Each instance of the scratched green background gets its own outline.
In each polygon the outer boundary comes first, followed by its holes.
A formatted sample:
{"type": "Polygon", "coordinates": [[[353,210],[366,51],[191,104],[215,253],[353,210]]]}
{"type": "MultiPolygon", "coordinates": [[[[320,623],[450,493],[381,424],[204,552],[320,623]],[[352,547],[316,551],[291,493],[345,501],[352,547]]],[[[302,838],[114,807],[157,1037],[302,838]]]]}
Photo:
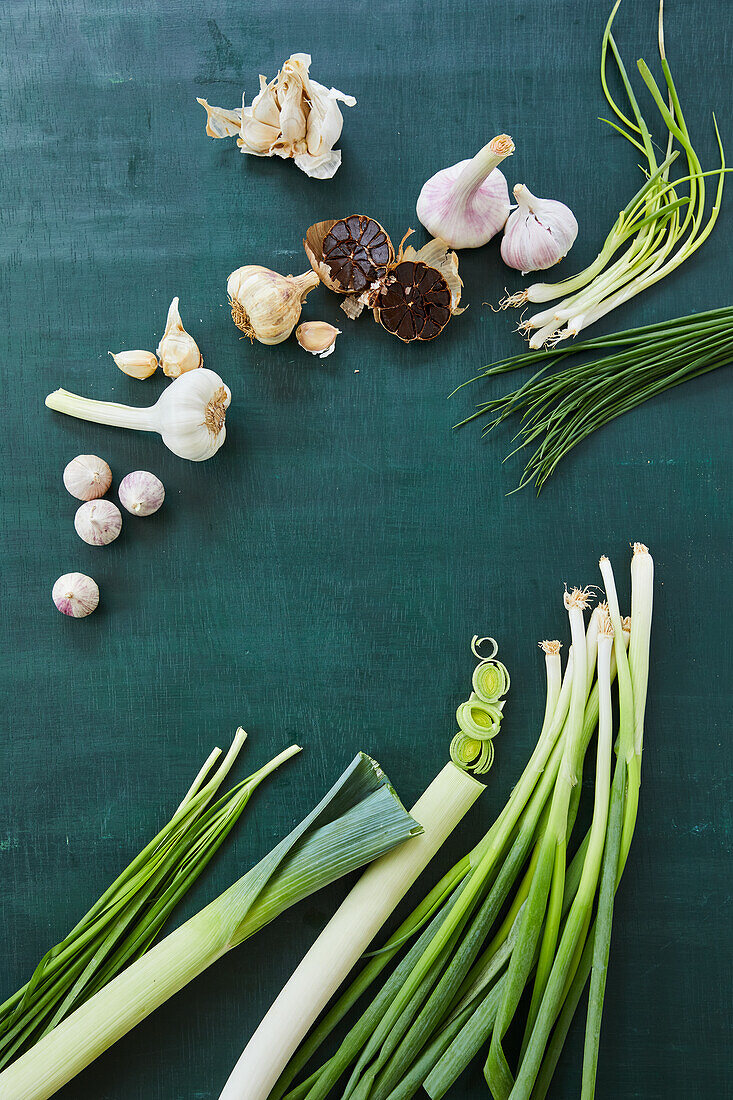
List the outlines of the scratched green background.
{"type": "MultiPolygon", "coordinates": [[[[272,350],[239,341],[226,309],[225,277],[242,262],[302,271],[301,236],[312,221],[362,210],[383,221],[396,239],[412,223],[419,186],[434,170],[470,154],[497,131],[512,133],[518,147],[507,176],[571,204],[582,229],[566,271],[590,260],[620,206],[637,186],[634,152],[595,117],[604,113],[597,70],[605,5],[583,0],[494,2],[271,0],[265,3],[86,0],[11,0],[2,10],[0,269],[2,325],[2,685],[5,698],[0,815],[1,989],[9,994],[171,810],[212,745],[226,743],[238,722],[251,733],[244,766],[253,767],[296,738],[307,750],[266,788],[181,915],[214,896],[293,826],[360,747],[377,756],[409,802],[445,760],[455,706],[468,690],[473,632],[495,633],[514,684],[488,790],[452,848],[453,855],[480,834],[504,800],[535,740],[542,695],[537,639],[563,633],[562,583],[596,582],[599,553],[613,556],[625,592],[628,542],[642,538],[655,552],[659,581],[645,776],[637,838],[618,902],[598,1093],[602,1099],[722,1097],[730,1087],[726,1053],[730,1024],[730,700],[731,376],[722,372],[678,390],[608,428],[577,451],[538,502],[529,492],[507,498],[519,468],[499,465],[509,436],[481,444],[477,430],[449,431],[473,400],[470,392],[446,404],[446,393],[490,359],[521,347],[510,319],[481,306],[521,280],[501,266],[496,245],[460,257],[470,310],[428,347],[404,347],[366,319],[351,327],[325,289],[313,293],[303,316],[337,321],[345,330],[331,359],[313,361],[292,341],[272,350]],[[207,465],[186,464],[167,453],[158,439],[66,420],[43,409],[44,394],[57,386],[142,405],[158,395],[163,380],[129,381],[110,363],[108,348],[155,347],[173,294],[208,363],[230,383],[233,398],[226,449],[207,465]],[[230,107],[296,50],[311,50],[315,77],[357,96],[359,106],[346,112],[343,167],[332,182],[310,181],[288,163],[241,157],[234,144],[207,140],[197,95],[230,107]],[[121,538],[104,551],[83,545],[72,530],[74,503],[60,484],[63,466],[75,453],[92,451],[108,458],[117,479],[132,468],[160,474],[169,494],[158,517],[125,520],[121,538]],[[99,612],[83,623],[62,619],[49,600],[54,578],[74,568],[94,574],[103,593],[99,612]]],[[[338,887],[305,903],[194,983],[63,1091],[64,1100],[203,1100],[217,1095],[246,1038],[342,893],[338,887]]],[[[668,54],[705,162],[715,161],[710,112],[715,105],[730,150],[730,24],[717,0],[671,0],[667,23],[668,54]]],[[[717,230],[694,262],[615,316],[616,328],[730,302],[731,197],[717,230]]],[[[655,54],[655,3],[645,0],[622,9],[617,33],[626,61],[655,54]]],[[[573,1030],[552,1096],[578,1095],[580,1032],[573,1030]]],[[[457,1099],[484,1095],[477,1069],[454,1091],[457,1099]]]]}

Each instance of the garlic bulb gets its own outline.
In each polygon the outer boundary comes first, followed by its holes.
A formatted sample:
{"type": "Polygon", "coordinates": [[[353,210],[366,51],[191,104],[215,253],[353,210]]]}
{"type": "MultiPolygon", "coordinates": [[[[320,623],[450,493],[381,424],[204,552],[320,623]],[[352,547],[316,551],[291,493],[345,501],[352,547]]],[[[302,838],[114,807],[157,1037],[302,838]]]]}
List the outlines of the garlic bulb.
{"type": "Polygon", "coordinates": [[[118,491],[119,498],[123,506],[134,515],[147,516],[156,512],[161,506],[165,497],[165,490],[161,480],[151,473],[146,471],[135,471],[126,475],[121,481],[118,491]]]}
{"type": "Polygon", "coordinates": [[[120,370],[127,375],[141,380],[150,377],[158,368],[158,359],[153,353],[142,350],[132,350],[118,353],[108,352],[120,370]]]}
{"type": "Polygon", "coordinates": [[[63,472],[63,483],[69,493],[78,499],[85,501],[92,500],[104,496],[111,484],[112,474],[110,467],[105,461],[94,455],[79,455],[68,463],[63,472]]]}
{"type": "Polygon", "coordinates": [[[272,270],[257,265],[248,265],[236,269],[228,278],[227,287],[234,323],[252,341],[256,340],[267,345],[275,345],[287,339],[300,318],[302,304],[309,293],[320,281],[318,275],[312,270],[298,276],[283,276],[272,270]]]}
{"type": "Polygon", "coordinates": [[[470,160],[465,160],[440,171],[425,183],[420,193],[416,207],[419,220],[434,237],[441,239],[452,248],[471,248],[483,246],[503,227],[511,210],[506,179],[497,166],[514,152],[514,145],[509,135],[499,135],[486,145],[470,160]]]}
{"type": "Polygon", "coordinates": [[[303,349],[322,358],[328,357],[334,350],[337,336],[342,332],[325,321],[310,321],[299,325],[296,331],[296,340],[303,349]]]}
{"type": "Polygon", "coordinates": [[[122,517],[119,509],[113,502],[101,499],[87,502],[81,505],[75,514],[74,525],[75,529],[80,538],[89,545],[101,546],[109,544],[117,538],[120,533],[122,525],[122,517]]]}
{"type": "Polygon", "coordinates": [[[202,461],[214,456],[226,438],[225,415],[231,399],[230,391],[215,372],[202,368],[181,375],[164,390],[156,403],[148,408],[135,408],[115,403],[88,399],[61,389],[55,391],[46,398],[45,405],[52,409],[87,421],[145,431],[159,432],[166,446],[177,456],[194,461],[202,461]]]}
{"type": "Polygon", "coordinates": [[[171,378],[176,378],[184,373],[202,366],[203,358],[194,338],[183,327],[178,307],[179,298],[175,297],[172,301],[168,313],[165,331],[156,351],[164,373],[171,378]]]}
{"type": "Polygon", "coordinates": [[[68,616],[77,618],[86,617],[95,610],[99,602],[99,590],[95,580],[81,573],[75,572],[60,576],[53,586],[52,597],[54,603],[59,611],[68,616]]]}
{"type": "Polygon", "coordinates": [[[258,156],[278,156],[284,159],[292,158],[297,167],[312,178],[327,179],[334,175],[341,163],[341,151],[333,148],[341,133],[343,120],[338,102],[354,107],[356,100],[332,87],[328,89],[309,76],[311,58],[309,54],[300,53],[290,56],[274,79],[269,82],[260,74],[260,90],[250,106],[230,110],[212,106],[204,99],[197,100],[207,111],[206,133],[211,137],[222,138],[238,135],[237,143],[242,153],[258,156]]]}
{"type": "Polygon", "coordinates": [[[501,257],[507,265],[524,273],[547,269],[561,260],[571,248],[577,236],[578,224],[573,214],[566,205],[558,201],[536,198],[524,184],[518,184],[512,189],[518,205],[508,218],[501,246],[501,257]]]}

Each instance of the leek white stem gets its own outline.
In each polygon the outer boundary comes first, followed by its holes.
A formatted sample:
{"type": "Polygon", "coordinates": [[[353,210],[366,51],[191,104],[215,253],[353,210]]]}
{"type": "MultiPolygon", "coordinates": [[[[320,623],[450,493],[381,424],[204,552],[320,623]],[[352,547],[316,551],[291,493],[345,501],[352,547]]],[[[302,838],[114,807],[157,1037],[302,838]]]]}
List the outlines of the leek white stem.
{"type": "Polygon", "coordinates": [[[245,1048],[224,1087],[219,1100],[266,1100],[285,1067],[314,1022],[400,901],[485,788],[469,774],[448,763],[425,791],[410,812],[426,831],[370,866],[336,912],[283,988],[245,1048]]]}

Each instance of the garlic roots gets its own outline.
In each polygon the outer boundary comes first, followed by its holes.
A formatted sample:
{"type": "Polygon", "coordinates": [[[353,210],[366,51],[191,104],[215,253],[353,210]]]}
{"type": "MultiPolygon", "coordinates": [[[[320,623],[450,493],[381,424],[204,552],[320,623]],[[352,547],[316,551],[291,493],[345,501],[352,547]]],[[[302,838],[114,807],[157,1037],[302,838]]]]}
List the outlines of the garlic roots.
{"type": "Polygon", "coordinates": [[[310,321],[302,324],[296,329],[296,339],[301,348],[321,358],[326,358],[334,351],[336,339],[341,331],[329,323],[322,321],[310,321]]]}
{"type": "Polygon", "coordinates": [[[194,339],[183,327],[178,306],[180,298],[174,297],[169,308],[165,331],[156,351],[164,374],[170,378],[176,379],[182,374],[202,366],[203,357],[194,339]]]}
{"type": "Polygon", "coordinates": [[[205,367],[181,375],[164,390],[156,403],[148,408],[135,408],[119,404],[88,399],[61,389],[55,391],[46,398],[46,407],[90,422],[160,433],[166,446],[177,456],[194,461],[202,461],[214,456],[226,438],[225,417],[231,398],[230,391],[216,373],[205,367]]]}
{"type": "Polygon", "coordinates": [[[256,265],[245,265],[231,273],[226,284],[234,323],[252,341],[256,340],[267,345],[275,345],[287,339],[300,318],[302,304],[309,293],[320,281],[318,276],[313,270],[298,276],[283,276],[272,270],[256,265]]]}
{"type": "Polygon", "coordinates": [[[507,220],[501,246],[501,257],[507,265],[524,273],[547,269],[560,261],[572,247],[578,232],[578,224],[571,210],[560,201],[536,198],[524,184],[518,184],[512,189],[518,205],[507,220]]]}
{"type": "Polygon", "coordinates": [[[508,187],[504,176],[497,166],[514,152],[514,143],[508,135],[499,135],[486,145],[470,160],[465,160],[440,171],[425,183],[420,193],[416,206],[418,218],[432,236],[441,239],[452,248],[473,248],[482,246],[502,229],[510,212],[508,187]]]}

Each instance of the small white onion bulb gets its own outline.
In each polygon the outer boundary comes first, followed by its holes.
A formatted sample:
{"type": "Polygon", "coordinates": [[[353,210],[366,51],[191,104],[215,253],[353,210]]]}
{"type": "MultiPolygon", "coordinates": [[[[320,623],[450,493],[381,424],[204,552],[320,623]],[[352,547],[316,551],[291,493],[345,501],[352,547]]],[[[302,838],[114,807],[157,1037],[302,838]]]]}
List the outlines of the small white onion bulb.
{"type": "Polygon", "coordinates": [[[83,503],[76,513],[74,521],[75,530],[81,539],[89,545],[98,546],[104,546],[115,540],[120,533],[122,525],[122,517],[119,509],[113,502],[106,500],[97,500],[83,503]]]}
{"type": "Polygon", "coordinates": [[[79,455],[68,463],[63,472],[63,483],[69,493],[78,499],[88,501],[104,496],[111,484],[112,474],[110,467],[104,460],[94,455],[79,455]]]}
{"type": "Polygon", "coordinates": [[[99,589],[95,581],[87,575],[78,572],[74,572],[60,576],[53,586],[52,595],[53,601],[58,610],[68,616],[76,618],[86,617],[95,610],[99,602],[99,589]]]}
{"type": "Polygon", "coordinates": [[[165,488],[159,478],[147,471],[133,471],[125,476],[120,483],[118,493],[122,505],[131,513],[138,516],[147,516],[157,511],[161,506],[165,497],[165,488]]]}

